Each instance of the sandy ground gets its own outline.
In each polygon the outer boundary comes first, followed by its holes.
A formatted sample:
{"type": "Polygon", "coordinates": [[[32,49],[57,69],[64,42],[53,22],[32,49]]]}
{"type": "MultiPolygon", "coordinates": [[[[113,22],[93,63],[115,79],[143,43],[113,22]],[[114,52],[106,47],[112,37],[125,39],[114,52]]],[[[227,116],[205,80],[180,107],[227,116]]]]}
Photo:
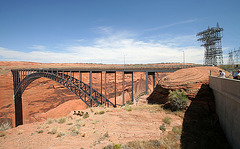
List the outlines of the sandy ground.
{"type": "Polygon", "coordinates": [[[145,106],[140,106],[139,109],[134,109],[131,111],[124,110],[123,108],[92,108],[92,112],[90,109],[82,110],[89,113],[89,117],[84,119],[82,116],[73,115],[73,111],[68,115],[67,122],[60,124],[56,122],[48,125],[46,121],[23,125],[6,131],[6,137],[0,137],[1,148],[7,149],[20,148],[38,149],[47,148],[57,148],[61,149],[66,148],[101,148],[109,144],[115,143],[116,144],[125,144],[130,141],[143,140],[154,140],[159,139],[163,136],[169,131],[171,131],[173,126],[181,126],[183,119],[180,117],[174,115],[168,114],[161,110],[157,110],[155,111],[148,108],[141,108],[145,106]],[[164,123],[163,120],[168,115],[171,119],[171,125],[166,124],[166,131],[164,132],[159,129],[162,124],[164,123]],[[74,135],[70,129],[77,125],[80,125],[78,135],[74,135]],[[56,134],[48,134],[54,126],[59,128],[56,134]],[[57,136],[59,132],[63,132],[66,136],[58,137],[57,136]],[[104,114],[94,114],[101,111],[104,111],[104,114]],[[43,133],[39,133],[37,132],[43,129],[43,133]],[[69,123],[73,123],[72,125],[68,125],[69,123]]]}

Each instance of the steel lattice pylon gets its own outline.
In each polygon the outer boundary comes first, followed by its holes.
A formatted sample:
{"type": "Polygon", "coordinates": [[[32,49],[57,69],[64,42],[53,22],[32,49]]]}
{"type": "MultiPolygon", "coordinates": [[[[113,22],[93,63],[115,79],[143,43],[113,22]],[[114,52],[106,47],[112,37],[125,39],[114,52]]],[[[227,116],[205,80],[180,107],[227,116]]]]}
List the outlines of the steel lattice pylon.
{"type": "Polygon", "coordinates": [[[200,41],[201,41],[205,44],[200,45],[204,47],[205,47],[204,62],[205,65],[222,65],[223,63],[223,56],[221,40],[222,36],[221,32],[223,31],[223,28],[220,28],[218,23],[217,22],[217,27],[208,28],[208,29],[198,33],[197,36],[201,37],[197,40],[200,41]]]}

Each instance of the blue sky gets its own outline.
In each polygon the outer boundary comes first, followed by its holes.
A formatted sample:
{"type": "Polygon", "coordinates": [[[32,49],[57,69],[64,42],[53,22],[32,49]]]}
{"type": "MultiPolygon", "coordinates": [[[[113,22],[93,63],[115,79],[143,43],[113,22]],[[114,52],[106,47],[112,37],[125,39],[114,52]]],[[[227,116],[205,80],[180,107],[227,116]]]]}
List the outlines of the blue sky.
{"type": "Polygon", "coordinates": [[[196,33],[211,27],[215,27],[218,21],[220,26],[224,28],[222,42],[224,54],[224,61],[227,62],[227,53],[234,48],[238,49],[240,46],[240,0],[234,0],[223,1],[215,0],[149,0],[0,0],[0,61],[31,61],[35,62],[92,63],[104,63],[108,64],[113,63],[120,64],[124,62],[124,54],[127,63],[150,63],[173,62],[183,62],[183,50],[185,54],[186,62],[203,64],[204,47],[200,47],[201,43],[197,41],[196,33]]]}

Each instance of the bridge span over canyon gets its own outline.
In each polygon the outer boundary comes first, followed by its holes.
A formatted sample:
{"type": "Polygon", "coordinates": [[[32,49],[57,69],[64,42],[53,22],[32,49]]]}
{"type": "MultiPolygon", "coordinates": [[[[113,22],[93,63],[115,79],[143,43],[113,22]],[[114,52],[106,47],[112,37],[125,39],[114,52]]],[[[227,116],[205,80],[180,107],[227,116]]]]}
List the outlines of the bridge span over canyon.
{"type": "Polygon", "coordinates": [[[11,71],[13,75],[14,94],[15,112],[15,126],[22,125],[23,123],[22,97],[23,92],[24,92],[28,85],[30,85],[33,81],[42,77],[50,79],[57,82],[67,88],[83,101],[88,107],[95,107],[103,104],[107,106],[115,107],[124,105],[125,101],[124,100],[124,82],[125,74],[131,74],[132,78],[132,102],[133,100],[133,78],[134,72],[141,72],[145,73],[146,77],[146,94],[148,94],[148,76],[153,76],[153,89],[155,86],[155,72],[173,72],[182,68],[176,67],[170,67],[168,68],[154,69],[149,68],[137,69],[100,69],[96,68],[92,69],[70,68],[42,68],[34,69],[36,68],[24,69],[12,69],[11,71]],[[107,93],[106,82],[107,78],[107,74],[111,74],[115,74],[115,86],[112,88],[115,88],[115,101],[111,101],[106,98],[107,93]],[[122,88],[123,88],[122,99],[122,104],[120,105],[116,103],[116,73],[122,73],[122,79],[123,83],[122,88]],[[100,78],[101,84],[101,91],[99,92],[93,88],[92,83],[92,73],[96,73],[102,76],[100,78]],[[89,84],[83,82],[87,80],[84,80],[82,76],[83,73],[89,73],[89,81],[88,79],[89,84]],[[103,84],[104,86],[104,93],[103,93],[103,84]],[[103,83],[103,77],[105,77],[104,81],[103,83]]]}

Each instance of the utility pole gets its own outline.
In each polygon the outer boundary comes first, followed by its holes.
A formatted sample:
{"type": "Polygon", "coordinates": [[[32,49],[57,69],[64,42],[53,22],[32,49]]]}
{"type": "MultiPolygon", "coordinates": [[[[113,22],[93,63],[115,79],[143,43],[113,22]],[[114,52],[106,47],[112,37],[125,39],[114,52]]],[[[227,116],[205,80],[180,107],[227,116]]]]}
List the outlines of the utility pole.
{"type": "Polygon", "coordinates": [[[183,50],[183,64],[185,64],[185,54],[183,50]]]}

